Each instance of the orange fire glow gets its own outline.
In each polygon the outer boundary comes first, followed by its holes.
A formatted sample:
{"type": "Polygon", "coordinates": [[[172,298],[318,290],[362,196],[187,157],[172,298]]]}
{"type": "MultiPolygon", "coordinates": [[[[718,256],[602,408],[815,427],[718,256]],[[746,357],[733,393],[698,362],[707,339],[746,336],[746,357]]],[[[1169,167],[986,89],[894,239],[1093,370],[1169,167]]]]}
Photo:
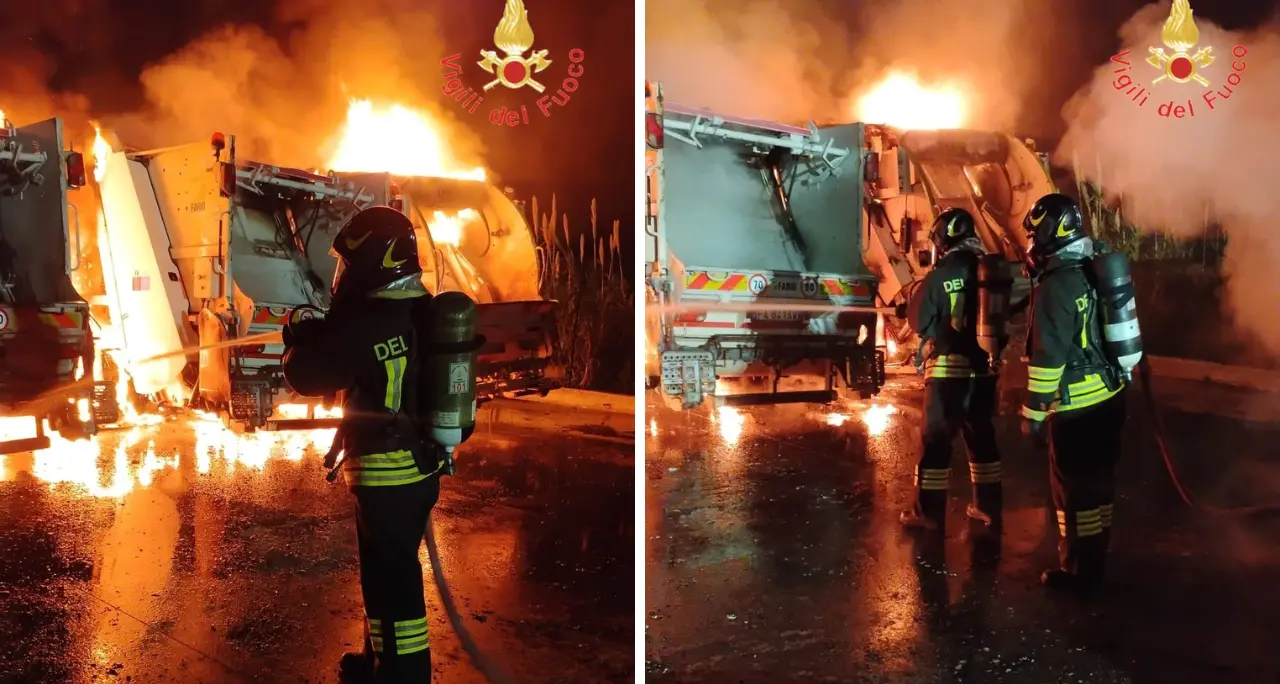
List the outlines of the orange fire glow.
{"type": "Polygon", "coordinates": [[[471,209],[464,209],[452,214],[440,211],[434,211],[429,226],[431,237],[434,242],[446,244],[453,246],[459,246],[462,238],[464,225],[477,217],[477,213],[471,209]]]}
{"type": "Polygon", "coordinates": [[[441,177],[468,180],[485,180],[484,168],[467,168],[454,158],[441,127],[428,114],[397,104],[375,104],[369,100],[351,100],[340,141],[328,164],[330,169],[341,172],[385,172],[401,176],[441,177]]]}
{"type": "Polygon", "coordinates": [[[102,182],[105,172],[107,159],[113,151],[110,145],[104,138],[100,126],[95,122],[91,122],[95,131],[95,138],[92,145],[93,175],[95,182],[102,182]]]}
{"type": "Polygon", "coordinates": [[[929,130],[962,128],[968,123],[969,113],[968,103],[962,89],[953,84],[941,84],[925,85],[912,74],[895,70],[858,98],[855,105],[858,120],[870,123],[888,125],[907,130],[929,130]]]}
{"type": "Polygon", "coordinates": [[[717,421],[715,421],[718,426],[720,434],[725,443],[731,446],[736,445],[740,439],[744,429],[746,418],[738,409],[728,406],[720,406],[716,412],[717,421]]]}
{"type": "Polygon", "coordinates": [[[866,408],[862,415],[862,419],[868,430],[868,433],[872,436],[877,436],[886,432],[890,424],[890,417],[897,413],[897,408],[892,405],[887,405],[877,404],[866,408]]]}

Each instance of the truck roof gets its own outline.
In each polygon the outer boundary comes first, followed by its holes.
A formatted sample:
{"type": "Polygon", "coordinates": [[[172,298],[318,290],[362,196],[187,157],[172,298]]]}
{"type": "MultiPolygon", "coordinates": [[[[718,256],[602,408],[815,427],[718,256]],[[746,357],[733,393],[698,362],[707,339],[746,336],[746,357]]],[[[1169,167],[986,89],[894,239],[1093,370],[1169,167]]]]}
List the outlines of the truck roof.
{"type": "Polygon", "coordinates": [[[809,129],[792,125],[760,119],[721,114],[707,109],[694,107],[672,103],[664,103],[664,113],[672,113],[709,118],[716,117],[727,123],[763,129],[786,134],[807,136],[812,133],[809,129]]]}

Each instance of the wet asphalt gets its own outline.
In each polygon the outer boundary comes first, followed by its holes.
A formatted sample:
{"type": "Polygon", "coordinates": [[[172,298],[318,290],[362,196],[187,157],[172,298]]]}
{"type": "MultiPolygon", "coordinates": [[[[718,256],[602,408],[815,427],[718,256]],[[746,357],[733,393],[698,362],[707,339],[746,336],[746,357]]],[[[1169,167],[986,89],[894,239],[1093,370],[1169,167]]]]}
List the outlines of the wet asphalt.
{"type": "MultiPolygon", "coordinates": [[[[1260,684],[1280,679],[1280,515],[1207,513],[1190,509],[1178,499],[1150,434],[1151,421],[1138,392],[1131,392],[1125,458],[1120,467],[1108,588],[1091,599],[1051,595],[1038,584],[1039,573],[1056,560],[1045,454],[1026,443],[1012,418],[999,421],[1005,463],[1006,519],[1004,534],[993,543],[962,516],[969,488],[960,445],[953,461],[952,502],[945,542],[921,541],[900,529],[896,515],[911,502],[922,384],[916,376],[897,376],[873,402],[827,407],[808,405],[738,409],[741,420],[709,409],[681,415],[650,403],[651,431],[646,444],[646,660],[647,682],[1004,682],[1022,684],[1135,682],[1260,684]]],[[[1222,507],[1280,503],[1280,427],[1238,419],[1244,407],[1280,406],[1280,398],[1191,383],[1156,380],[1172,452],[1186,485],[1207,504],[1222,507]]]]}
{"type": "MultiPolygon", "coordinates": [[[[325,483],[318,453],[302,441],[268,454],[227,438],[195,438],[189,428],[172,423],[131,436],[121,432],[99,437],[100,448],[10,455],[0,463],[0,683],[169,682],[333,682],[340,654],[359,648],[363,635],[351,497],[342,486],[325,483]],[[113,451],[122,440],[132,443],[119,458],[113,451]]],[[[457,477],[445,478],[434,518],[443,571],[466,628],[484,656],[522,682],[617,682],[634,680],[633,446],[541,433],[477,435],[459,450],[457,477]]],[[[448,621],[426,568],[429,627],[436,682],[483,682],[448,621]]]]}

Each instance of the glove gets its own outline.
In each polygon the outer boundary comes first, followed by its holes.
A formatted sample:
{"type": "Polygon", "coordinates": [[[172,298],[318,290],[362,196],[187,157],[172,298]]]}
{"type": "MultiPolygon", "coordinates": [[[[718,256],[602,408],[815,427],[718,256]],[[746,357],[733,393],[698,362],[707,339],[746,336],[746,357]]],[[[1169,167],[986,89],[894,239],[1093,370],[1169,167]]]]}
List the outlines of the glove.
{"type": "Polygon", "coordinates": [[[1024,436],[1030,438],[1036,446],[1045,446],[1048,441],[1048,435],[1046,423],[1043,421],[1038,421],[1023,417],[1021,425],[1021,431],[1024,436]]]}
{"type": "Polygon", "coordinates": [[[907,303],[901,303],[896,305],[894,311],[895,316],[900,319],[905,319],[907,316],[907,303]]]}
{"type": "Polygon", "coordinates": [[[282,332],[282,342],[287,347],[292,347],[301,344],[306,344],[318,337],[323,330],[324,320],[317,318],[311,318],[302,320],[291,320],[284,325],[282,332]]]}

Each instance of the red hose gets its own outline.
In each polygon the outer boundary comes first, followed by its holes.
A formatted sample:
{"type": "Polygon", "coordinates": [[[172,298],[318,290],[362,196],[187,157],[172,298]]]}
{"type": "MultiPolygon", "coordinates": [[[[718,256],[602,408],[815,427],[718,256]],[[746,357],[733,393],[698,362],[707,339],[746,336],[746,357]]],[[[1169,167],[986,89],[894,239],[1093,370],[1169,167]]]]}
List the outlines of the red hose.
{"type": "Polygon", "coordinates": [[[1151,374],[1148,360],[1145,354],[1138,364],[1139,380],[1147,411],[1153,426],[1153,434],[1173,486],[1181,500],[1189,507],[1214,515],[1234,515],[1241,516],[1275,512],[1280,512],[1280,505],[1256,506],[1233,508],[1224,508],[1198,503],[1189,490],[1182,482],[1168,446],[1163,420],[1156,406],[1150,378],[1151,374]]]}

